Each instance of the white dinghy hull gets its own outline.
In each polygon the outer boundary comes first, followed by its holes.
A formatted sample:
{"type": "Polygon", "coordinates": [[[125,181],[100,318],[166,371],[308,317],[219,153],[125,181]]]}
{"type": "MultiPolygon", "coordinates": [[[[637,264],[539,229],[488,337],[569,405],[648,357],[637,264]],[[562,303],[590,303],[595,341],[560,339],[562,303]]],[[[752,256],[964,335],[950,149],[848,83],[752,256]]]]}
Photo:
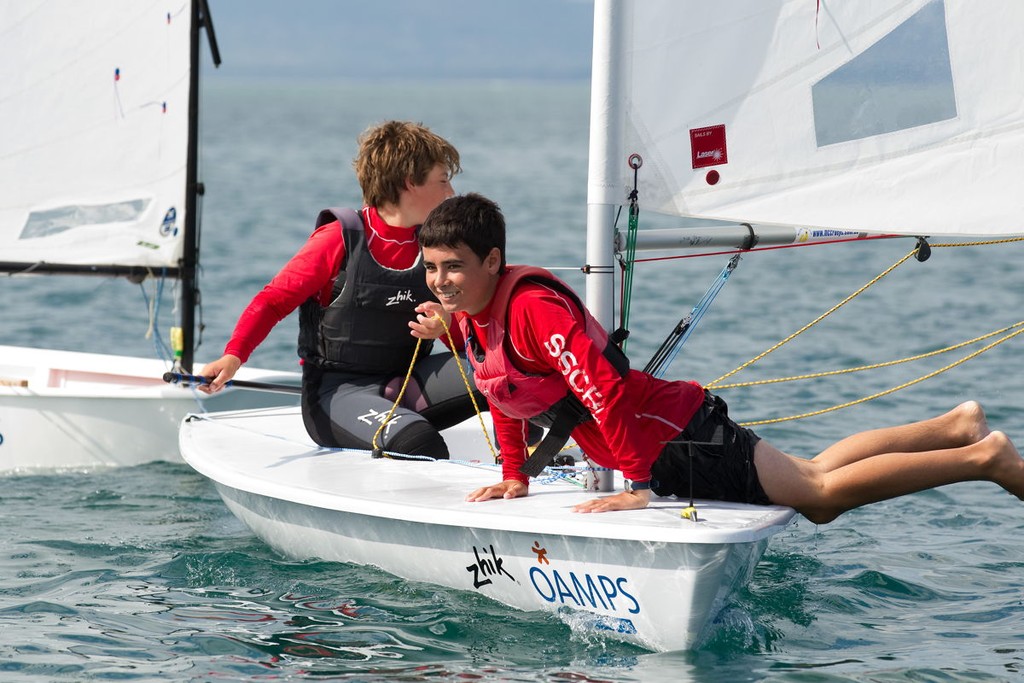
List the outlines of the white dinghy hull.
{"type": "MultiPolygon", "coordinates": [[[[287,556],[373,565],[403,578],[473,591],[518,609],[555,611],[575,629],[603,631],[656,651],[686,650],[698,644],[734,590],[748,579],[772,535],[788,526],[795,514],[790,508],[699,502],[699,523],[679,516],[688,503],[671,498],[655,498],[648,510],[592,515],[572,513],[571,506],[597,494],[568,479],[533,484],[528,498],[465,503],[467,492],[501,478],[497,466],[461,461],[403,461],[373,458],[367,451],[320,449],[306,437],[294,408],[190,416],[182,426],[179,445],[187,463],[213,481],[229,509],[267,544],[287,556]]],[[[479,427],[467,422],[446,434],[454,456],[482,452],[479,427]]]]}
{"type": "MultiPolygon", "coordinates": [[[[298,402],[298,395],[290,398],[280,393],[231,388],[212,396],[178,385],[170,385],[161,380],[168,364],[159,360],[110,355],[0,346],[0,474],[116,466],[132,466],[154,461],[182,462],[177,446],[179,424],[187,413],[260,407],[298,402]]],[[[301,374],[242,368],[236,379],[298,386],[301,374]]]]}

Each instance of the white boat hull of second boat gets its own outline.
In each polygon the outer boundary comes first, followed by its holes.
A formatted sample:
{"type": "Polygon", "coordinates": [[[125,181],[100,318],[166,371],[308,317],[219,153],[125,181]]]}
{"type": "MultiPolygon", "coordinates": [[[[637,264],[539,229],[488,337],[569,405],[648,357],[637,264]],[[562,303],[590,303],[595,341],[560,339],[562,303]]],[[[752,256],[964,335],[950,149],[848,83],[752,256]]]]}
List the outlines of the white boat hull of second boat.
{"type": "MultiPolygon", "coordinates": [[[[297,404],[298,395],[234,388],[210,396],[189,388],[165,383],[161,377],[168,368],[164,361],[110,355],[0,346],[0,474],[135,465],[156,461],[182,462],[178,448],[178,428],[187,413],[297,404]]],[[[236,378],[297,386],[300,382],[301,374],[242,368],[236,378]]]]}

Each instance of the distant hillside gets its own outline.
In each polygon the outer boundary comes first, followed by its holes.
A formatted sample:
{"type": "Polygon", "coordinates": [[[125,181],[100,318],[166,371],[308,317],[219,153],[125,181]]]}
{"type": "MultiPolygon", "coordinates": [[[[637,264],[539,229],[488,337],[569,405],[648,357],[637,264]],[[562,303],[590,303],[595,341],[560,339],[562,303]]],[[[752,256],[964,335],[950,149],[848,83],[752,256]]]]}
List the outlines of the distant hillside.
{"type": "Polygon", "coordinates": [[[333,78],[378,80],[477,79],[588,79],[590,74],[593,9],[592,0],[209,0],[211,13],[224,64],[219,70],[206,69],[205,73],[217,77],[333,78]]]}

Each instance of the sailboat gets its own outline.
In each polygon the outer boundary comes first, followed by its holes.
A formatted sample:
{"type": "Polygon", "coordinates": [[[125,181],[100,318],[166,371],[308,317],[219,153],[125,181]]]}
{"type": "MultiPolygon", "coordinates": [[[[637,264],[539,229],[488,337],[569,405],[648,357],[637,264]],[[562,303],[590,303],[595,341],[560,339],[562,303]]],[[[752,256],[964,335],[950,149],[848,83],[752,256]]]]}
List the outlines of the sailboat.
{"type": "MultiPolygon", "coordinates": [[[[758,245],[807,244],[820,241],[913,238],[923,256],[930,236],[1021,235],[1019,194],[1014,191],[1024,171],[1024,70],[1006,67],[1024,62],[1024,5],[1010,0],[986,4],[984,10],[965,0],[860,0],[853,2],[774,0],[710,3],[693,0],[595,0],[587,221],[586,302],[605,327],[614,328],[620,265],[636,250],[727,248],[739,255],[758,245]],[[640,196],[647,212],[688,220],[686,227],[619,232],[615,217],[640,196]]],[[[646,511],[583,516],[571,512],[608,473],[551,467],[537,479],[528,498],[465,504],[464,495],[498,476],[486,446],[468,441],[464,425],[446,434],[454,460],[446,462],[374,459],[368,451],[320,449],[307,438],[295,408],[191,416],[181,425],[180,444],[186,462],[214,482],[227,507],[269,545],[288,556],[372,564],[398,576],[473,591],[520,609],[553,611],[575,629],[603,632],[659,652],[699,647],[732,593],[748,579],[771,539],[795,519],[791,508],[692,502],[655,497],[646,511]]],[[[616,472],[611,488],[623,486],[616,472]]]]}
{"type": "MultiPolygon", "coordinates": [[[[295,395],[231,389],[223,398],[164,383],[162,375],[173,367],[191,370],[196,342],[199,255],[198,102],[200,33],[205,27],[216,64],[220,60],[206,2],[113,0],[100,6],[68,0],[28,1],[0,6],[0,57],[5,65],[0,111],[0,271],[17,278],[53,275],[125,277],[134,282],[180,280],[180,321],[173,330],[157,330],[167,336],[165,358],[142,358],[0,345],[0,472],[138,464],[155,460],[181,461],[177,446],[177,425],[187,412],[296,403],[295,395]]],[[[246,369],[238,379],[296,386],[299,373],[246,369]]],[[[71,330],[68,337],[77,340],[88,334],[88,330],[71,330]]]]}

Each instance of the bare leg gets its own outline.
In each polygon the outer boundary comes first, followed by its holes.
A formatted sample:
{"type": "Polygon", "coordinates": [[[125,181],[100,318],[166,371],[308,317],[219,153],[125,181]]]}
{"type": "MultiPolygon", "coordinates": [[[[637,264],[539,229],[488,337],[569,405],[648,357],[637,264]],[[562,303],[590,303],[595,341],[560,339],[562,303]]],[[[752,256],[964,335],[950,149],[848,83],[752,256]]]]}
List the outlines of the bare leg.
{"type": "Polygon", "coordinates": [[[907,425],[866,431],[848,437],[827,448],[813,460],[826,470],[833,470],[863,459],[885,453],[907,453],[939,450],[969,445],[984,439],[990,432],[982,407],[976,401],[967,401],[941,416],[907,425]]]}
{"type": "Polygon", "coordinates": [[[1001,432],[992,432],[981,440],[968,445],[929,451],[878,453],[833,469],[823,467],[815,460],[805,460],[787,455],[764,441],[759,442],[755,450],[755,463],[762,486],[772,502],[793,507],[814,523],[828,523],[844,512],[863,505],[961,481],[988,480],[998,484],[1024,501],[1024,461],[1010,440],[1001,432]]]}

